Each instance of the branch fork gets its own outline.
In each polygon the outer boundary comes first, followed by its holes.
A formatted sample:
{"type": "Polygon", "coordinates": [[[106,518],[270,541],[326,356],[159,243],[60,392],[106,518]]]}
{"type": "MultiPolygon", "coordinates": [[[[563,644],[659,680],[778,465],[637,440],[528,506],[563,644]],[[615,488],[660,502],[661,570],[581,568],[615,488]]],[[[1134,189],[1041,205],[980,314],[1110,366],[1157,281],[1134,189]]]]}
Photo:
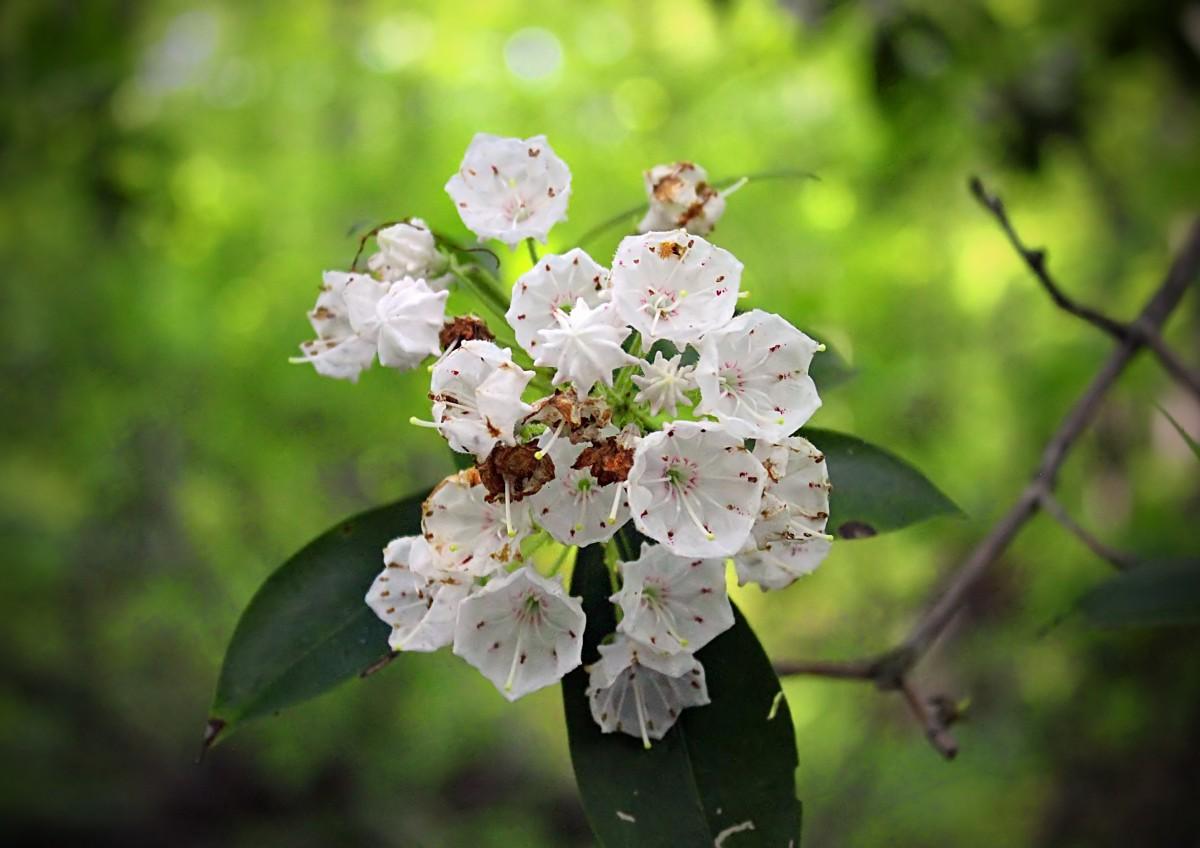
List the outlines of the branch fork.
{"type": "Polygon", "coordinates": [[[1001,198],[989,192],[978,177],[970,178],[969,191],[996,220],[1008,240],[1057,307],[1089,323],[1114,339],[1116,345],[1047,443],[1031,479],[1007,511],[955,569],[912,628],[906,639],[893,649],[877,656],[841,661],[800,661],[777,664],[779,675],[806,675],[835,679],[872,682],[881,691],[899,691],[932,746],[946,759],[954,758],[958,747],[948,729],[962,714],[947,697],[924,697],[911,680],[914,668],[956,617],[972,590],[1029,521],[1042,509],[1102,558],[1121,569],[1134,566],[1133,558],[1102,543],[1073,519],[1053,495],[1058,473],[1074,444],[1098,414],[1104,398],[1135,355],[1144,347],[1154,353],[1165,370],[1200,401],[1200,375],[1188,368],[1162,339],[1161,329],[1200,270],[1200,218],[1192,222],[1182,246],[1160,286],[1133,321],[1120,322],[1069,297],[1049,272],[1045,250],[1027,247],[1013,227],[1001,198]]]}

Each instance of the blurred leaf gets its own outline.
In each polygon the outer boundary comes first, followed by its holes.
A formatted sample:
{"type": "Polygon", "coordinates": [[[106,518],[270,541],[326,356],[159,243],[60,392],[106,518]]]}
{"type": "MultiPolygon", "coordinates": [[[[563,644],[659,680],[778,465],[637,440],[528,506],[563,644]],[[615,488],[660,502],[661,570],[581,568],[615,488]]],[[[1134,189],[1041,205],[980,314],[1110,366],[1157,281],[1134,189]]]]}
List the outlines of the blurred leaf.
{"type": "Polygon", "coordinates": [[[1079,607],[1091,623],[1103,627],[1182,625],[1200,623],[1200,561],[1141,566],[1121,573],[1090,590],[1079,601],[1079,607]]]}
{"type": "MultiPolygon", "coordinates": [[[[735,608],[735,625],[696,654],[704,666],[712,704],[685,710],[674,728],[646,751],[639,740],[622,733],[603,734],[591,715],[586,693],[588,674],[582,666],[563,679],[563,692],[571,755],[586,813],[601,845],[636,847],[711,845],[724,831],[742,825],[743,841],[731,844],[786,846],[799,844],[800,806],[794,791],[794,773],[798,763],[791,715],[769,660],[742,614],[735,608]]],[[[582,550],[572,578],[571,592],[582,597],[587,620],[584,642],[584,663],[596,661],[599,641],[616,628],[613,609],[607,598],[611,591],[601,545],[582,550]]]]}
{"type": "Polygon", "coordinates": [[[890,452],[850,435],[816,428],[803,428],[800,434],[809,440],[825,455],[833,488],[830,497],[831,513],[828,525],[838,537],[846,539],[864,538],[905,527],[936,516],[961,514],[961,510],[919,471],[890,452]]]}
{"type": "Polygon", "coordinates": [[[314,697],[364,670],[387,655],[388,628],[364,603],[366,592],[382,566],[381,551],[393,537],[420,532],[421,496],[415,496],[350,517],[320,535],[273,572],[253,597],[241,617],[226,652],[213,703],[205,745],[238,724],[314,697]]]}
{"type": "MultiPolygon", "coordinates": [[[[831,346],[826,341],[826,350],[815,355],[808,372],[816,384],[819,393],[833,388],[851,379],[856,374],[855,369],[850,366],[837,350],[831,346]]],[[[812,333],[806,333],[811,337],[816,338],[812,333]]]]}
{"type": "Polygon", "coordinates": [[[1200,460],[1200,444],[1187,433],[1179,422],[1162,406],[1158,405],[1159,411],[1164,415],[1191,450],[1196,457],[1200,460]]]}

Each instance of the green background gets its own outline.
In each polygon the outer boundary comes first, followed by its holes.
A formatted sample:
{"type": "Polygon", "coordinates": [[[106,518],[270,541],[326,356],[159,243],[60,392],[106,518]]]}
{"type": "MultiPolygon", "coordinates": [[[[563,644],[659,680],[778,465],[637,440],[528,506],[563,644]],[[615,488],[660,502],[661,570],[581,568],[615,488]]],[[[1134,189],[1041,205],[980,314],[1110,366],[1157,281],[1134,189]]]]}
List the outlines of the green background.
{"type": "MultiPolygon", "coordinates": [[[[17,0],[0,7],[0,230],[4,367],[0,505],[5,570],[0,605],[0,814],[13,844],[567,846],[591,844],[569,769],[559,694],[552,688],[509,706],[485,679],[448,653],[406,657],[372,679],[238,732],[198,767],[193,762],[224,646],[247,599],[276,564],[341,516],[428,487],[453,466],[436,434],[406,424],[424,405],[427,374],[371,370],[356,387],[291,364],[323,269],[349,264],[356,230],[411,213],[450,233],[465,234],[442,190],[474,131],[547,136],[575,174],[569,221],[553,230],[550,249],[565,250],[591,225],[640,199],[642,168],[686,157],[718,178],[787,167],[816,171],[821,181],[752,183],[734,196],[713,239],[745,261],[748,304],[773,310],[824,337],[857,366],[857,379],[829,392],[813,423],[886,445],[921,468],[968,513],[870,540],[838,544],[819,572],[781,593],[735,595],[774,658],[841,658],[885,648],[903,634],[931,590],[1023,485],[1051,431],[1111,345],[1095,331],[1052,308],[965,187],[974,172],[1003,194],[1019,227],[1072,292],[1118,317],[1130,317],[1156,286],[1200,194],[1200,18],[1183,2],[684,0],[628,2],[212,3],[17,0]]],[[[1069,613],[1076,598],[1111,571],[1044,517],[1036,519],[979,589],[951,635],[918,669],[926,689],[971,701],[957,762],[940,762],[896,697],[856,684],[799,679],[785,683],[798,739],[806,846],[1191,844],[1200,822],[1200,679],[1196,630],[1097,632],[1069,613]]],[[[1120,382],[1063,472],[1060,499],[1106,542],[1153,557],[1196,553],[1200,488],[1195,457],[1153,405],[1162,404],[1195,435],[1200,409],[1144,358],[1120,382]]],[[[1167,339],[1194,362],[1200,300],[1192,294],[1170,324],[1167,339]]],[[[587,246],[606,262],[620,231],[587,246]]],[[[511,275],[527,260],[503,254],[511,275]]]]}

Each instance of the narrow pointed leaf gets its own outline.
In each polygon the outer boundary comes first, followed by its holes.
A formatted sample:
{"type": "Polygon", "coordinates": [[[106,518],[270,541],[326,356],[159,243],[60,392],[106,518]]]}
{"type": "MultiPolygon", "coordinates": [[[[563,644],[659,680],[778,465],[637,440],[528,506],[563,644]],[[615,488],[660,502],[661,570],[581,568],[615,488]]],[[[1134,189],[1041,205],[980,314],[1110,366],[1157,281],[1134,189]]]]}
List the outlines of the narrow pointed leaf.
{"type": "MultiPolygon", "coordinates": [[[[653,848],[689,845],[706,846],[734,827],[741,836],[728,835],[729,845],[799,845],[800,806],[793,789],[797,757],[791,717],[778,681],[767,657],[743,616],[735,608],[735,625],[696,654],[704,666],[712,704],[685,710],[674,728],[646,751],[639,740],[622,733],[603,734],[592,718],[586,694],[588,673],[581,667],[564,678],[563,691],[571,755],[584,806],[599,843],[607,848],[653,848]]],[[[615,629],[615,617],[607,598],[611,591],[601,546],[581,550],[572,581],[572,594],[581,595],[588,620],[584,641],[584,665],[597,660],[600,640],[615,629]]]]}
{"type": "Polygon", "coordinates": [[[388,629],[365,604],[364,596],[382,565],[381,550],[393,537],[419,533],[421,497],[415,496],[353,516],[321,534],[278,568],[258,590],[243,613],[226,652],[211,712],[208,745],[238,724],[312,698],[372,666],[388,653],[388,629]]]}
{"type": "Polygon", "coordinates": [[[1165,417],[1199,461],[1200,459],[1200,445],[1166,409],[1159,404],[1158,408],[1161,414],[1165,417]]]}
{"type": "Polygon", "coordinates": [[[829,531],[844,539],[864,538],[899,529],[939,515],[961,515],[961,510],[917,469],[888,451],[850,435],[816,428],[805,428],[799,433],[810,441],[826,456],[831,484],[829,531]]]}

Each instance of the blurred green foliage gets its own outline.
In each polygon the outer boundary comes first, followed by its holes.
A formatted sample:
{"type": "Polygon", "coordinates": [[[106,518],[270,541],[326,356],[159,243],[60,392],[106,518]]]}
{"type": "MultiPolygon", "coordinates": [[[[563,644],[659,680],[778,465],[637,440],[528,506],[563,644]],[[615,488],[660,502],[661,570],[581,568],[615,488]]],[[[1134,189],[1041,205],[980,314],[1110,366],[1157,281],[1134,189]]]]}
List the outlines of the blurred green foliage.
{"type": "MultiPolygon", "coordinates": [[[[968,173],[984,175],[1069,290],[1119,317],[1130,316],[1155,286],[1200,192],[1200,20],[1189,2],[725,0],[578,3],[448,0],[290,4],[12,0],[0,9],[0,227],[6,356],[0,508],[6,559],[1,621],[2,816],[13,844],[47,844],[553,846],[591,844],[571,780],[558,693],[549,689],[512,706],[451,655],[406,657],[382,673],[236,736],[200,768],[192,765],[219,662],[239,611],[272,567],[342,515],[425,488],[452,467],[435,434],[405,423],[423,403],[425,374],[371,371],[354,387],[285,362],[302,338],[321,269],[349,263],[355,232],[383,219],[418,213],[439,230],[463,232],[442,189],[474,131],[547,136],[575,173],[570,221],[551,233],[554,250],[640,197],[642,168],[688,157],[720,177],[784,167],[816,171],[820,182],[750,184],[735,196],[714,238],[744,261],[751,300],[827,337],[857,367],[858,377],[829,394],[813,425],[853,432],[913,460],[971,516],[839,546],[819,572],[783,593],[736,595],[773,657],[842,657],[884,647],[901,634],[929,591],[1024,482],[1044,441],[1110,343],[1050,306],[965,188],[968,173]]],[[[1045,519],[1037,519],[974,598],[953,638],[920,668],[931,689],[972,699],[958,762],[939,762],[896,699],[856,686],[800,678],[786,684],[798,739],[807,846],[1179,844],[1197,829],[1200,675],[1195,631],[1095,633],[1075,616],[1048,627],[1109,569],[1045,519]]],[[[1062,475],[1061,500],[1109,543],[1159,558],[1195,553],[1200,486],[1190,449],[1154,404],[1196,435],[1200,412],[1146,359],[1122,380],[1062,475]]],[[[1189,297],[1167,334],[1179,351],[1196,351],[1198,297],[1189,297]]],[[[603,259],[619,230],[590,246],[603,259]]]]}

